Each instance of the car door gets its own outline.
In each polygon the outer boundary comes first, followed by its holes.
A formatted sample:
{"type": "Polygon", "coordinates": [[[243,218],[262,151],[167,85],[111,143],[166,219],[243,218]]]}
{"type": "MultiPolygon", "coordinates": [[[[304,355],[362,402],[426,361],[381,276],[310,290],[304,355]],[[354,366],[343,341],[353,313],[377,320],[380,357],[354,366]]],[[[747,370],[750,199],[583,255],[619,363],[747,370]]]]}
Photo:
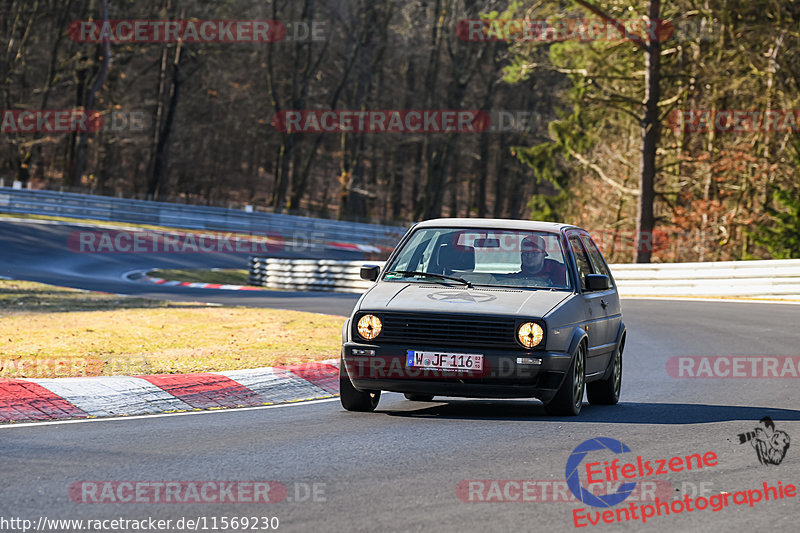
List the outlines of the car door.
{"type": "Polygon", "coordinates": [[[622,319],[621,307],[618,292],[609,268],[597,246],[588,234],[581,232],[581,238],[589,257],[594,272],[608,276],[611,283],[610,289],[606,291],[598,291],[597,293],[600,297],[601,306],[604,310],[607,322],[606,331],[607,335],[604,342],[609,348],[609,358],[613,352],[617,336],[622,319]]]}
{"type": "Polygon", "coordinates": [[[607,326],[607,315],[603,305],[603,296],[607,291],[587,291],[586,286],[586,275],[594,273],[588,254],[585,249],[579,232],[570,230],[567,234],[570,248],[578,270],[578,281],[582,299],[586,312],[586,321],[585,326],[588,336],[588,346],[586,362],[586,374],[590,375],[605,370],[605,364],[608,360],[606,343],[608,337],[607,326]]]}

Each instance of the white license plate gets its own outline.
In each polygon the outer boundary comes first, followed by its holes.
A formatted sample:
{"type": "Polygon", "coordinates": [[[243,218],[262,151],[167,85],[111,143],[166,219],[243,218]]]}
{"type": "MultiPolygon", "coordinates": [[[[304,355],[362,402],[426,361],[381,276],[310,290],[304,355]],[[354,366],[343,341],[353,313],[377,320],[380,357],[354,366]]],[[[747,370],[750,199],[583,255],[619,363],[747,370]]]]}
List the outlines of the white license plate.
{"type": "Polygon", "coordinates": [[[482,371],[484,355],[478,354],[447,353],[407,350],[407,366],[412,367],[438,369],[469,370],[482,371]]]}

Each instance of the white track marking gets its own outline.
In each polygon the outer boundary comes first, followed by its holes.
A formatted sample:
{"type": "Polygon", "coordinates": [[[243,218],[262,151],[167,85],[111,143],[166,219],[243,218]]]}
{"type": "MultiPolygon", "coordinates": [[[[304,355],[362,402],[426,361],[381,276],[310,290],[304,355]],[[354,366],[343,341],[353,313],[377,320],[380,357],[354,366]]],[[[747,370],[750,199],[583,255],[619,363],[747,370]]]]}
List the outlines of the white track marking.
{"type": "Polygon", "coordinates": [[[325,403],[337,401],[338,397],[273,405],[227,409],[211,410],[205,410],[186,412],[166,413],[146,415],[83,419],[53,421],[0,424],[0,431],[9,429],[58,425],[120,421],[144,420],[169,417],[182,416],[205,415],[231,414],[239,413],[243,411],[262,410],[325,403]]]}
{"type": "Polygon", "coordinates": [[[120,277],[128,281],[134,282],[135,280],[131,279],[133,276],[138,275],[145,276],[147,272],[154,269],[133,269],[135,270],[128,271],[122,274],[120,277]]]}
{"type": "Polygon", "coordinates": [[[754,303],[773,304],[796,305],[800,305],[800,300],[777,300],[761,299],[717,298],[709,297],[697,298],[693,297],[667,296],[660,297],[658,296],[620,296],[621,301],[630,300],[659,300],[697,302],[733,303],[754,303]]]}
{"type": "Polygon", "coordinates": [[[162,413],[166,411],[189,410],[194,409],[181,400],[143,379],[132,377],[109,377],[41,379],[29,379],[29,381],[39,384],[82,410],[91,416],[104,416],[137,415],[152,413],[162,413]]]}

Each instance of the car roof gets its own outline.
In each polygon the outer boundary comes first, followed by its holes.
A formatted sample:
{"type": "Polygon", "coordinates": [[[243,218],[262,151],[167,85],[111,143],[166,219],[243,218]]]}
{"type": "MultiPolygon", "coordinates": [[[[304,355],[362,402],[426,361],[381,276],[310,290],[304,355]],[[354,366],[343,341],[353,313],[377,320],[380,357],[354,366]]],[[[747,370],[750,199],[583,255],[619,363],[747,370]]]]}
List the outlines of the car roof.
{"type": "Polygon", "coordinates": [[[415,225],[415,228],[434,227],[442,227],[484,229],[520,230],[529,231],[559,232],[563,229],[575,228],[580,229],[575,226],[570,224],[512,219],[463,218],[440,218],[423,221],[415,225]]]}

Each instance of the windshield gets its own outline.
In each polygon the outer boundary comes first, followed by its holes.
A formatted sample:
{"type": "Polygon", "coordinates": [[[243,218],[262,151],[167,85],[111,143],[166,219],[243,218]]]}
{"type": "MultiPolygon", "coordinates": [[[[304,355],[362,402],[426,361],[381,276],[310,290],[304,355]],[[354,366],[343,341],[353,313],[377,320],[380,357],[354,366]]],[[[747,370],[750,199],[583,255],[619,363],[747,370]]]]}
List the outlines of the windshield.
{"type": "Polygon", "coordinates": [[[434,228],[424,228],[416,231],[402,247],[386,271],[384,281],[396,281],[433,283],[456,283],[455,277],[471,285],[556,289],[570,289],[562,245],[558,233],[509,230],[434,228]]]}

